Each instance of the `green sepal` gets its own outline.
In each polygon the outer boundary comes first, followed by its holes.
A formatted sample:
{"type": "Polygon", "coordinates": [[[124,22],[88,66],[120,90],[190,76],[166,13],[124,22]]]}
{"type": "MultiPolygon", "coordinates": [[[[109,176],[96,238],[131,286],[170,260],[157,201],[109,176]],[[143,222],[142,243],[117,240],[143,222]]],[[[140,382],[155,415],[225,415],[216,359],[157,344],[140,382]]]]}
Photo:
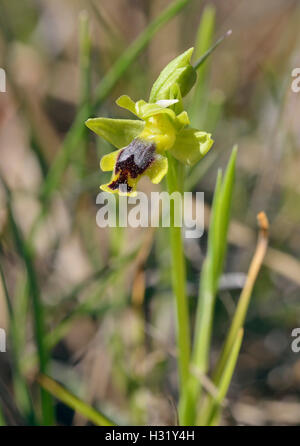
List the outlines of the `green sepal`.
{"type": "Polygon", "coordinates": [[[170,90],[174,84],[178,84],[182,97],[184,97],[190,90],[196,82],[197,74],[195,70],[190,63],[190,60],[193,52],[193,48],[190,48],[172,61],[163,69],[158,78],[153,85],[150,95],[149,102],[153,103],[161,99],[170,99],[170,90]]]}
{"type": "Polygon", "coordinates": [[[94,118],[92,119],[88,119],[85,124],[89,128],[97,134],[113,145],[118,148],[122,148],[126,146],[143,131],[145,123],[143,121],[135,120],[120,119],[100,118],[94,118]]]}
{"type": "Polygon", "coordinates": [[[184,109],[183,104],[182,97],[179,85],[176,83],[172,85],[169,92],[169,98],[172,99],[177,99],[175,100],[179,101],[170,107],[174,111],[176,115],[180,114],[184,109]]]}
{"type": "Polygon", "coordinates": [[[214,141],[211,138],[211,134],[204,132],[191,128],[185,128],[178,133],[176,139],[174,146],[171,148],[170,153],[178,160],[183,163],[191,166],[197,163],[210,149],[214,141]]]}
{"type": "Polygon", "coordinates": [[[130,97],[126,95],[122,95],[122,96],[118,98],[116,102],[119,106],[128,110],[134,114],[141,119],[145,120],[152,116],[159,114],[168,114],[172,121],[175,121],[176,117],[174,111],[169,108],[168,109],[168,105],[163,106],[155,103],[148,103],[143,100],[140,100],[135,103],[130,97]]]}

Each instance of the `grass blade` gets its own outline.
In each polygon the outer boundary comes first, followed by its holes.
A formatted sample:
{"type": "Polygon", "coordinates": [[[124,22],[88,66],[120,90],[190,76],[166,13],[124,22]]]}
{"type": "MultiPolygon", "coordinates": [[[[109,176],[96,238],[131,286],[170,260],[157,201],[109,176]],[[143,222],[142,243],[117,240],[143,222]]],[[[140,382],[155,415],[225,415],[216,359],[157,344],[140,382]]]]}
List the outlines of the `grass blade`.
{"type": "MultiPolygon", "coordinates": [[[[209,63],[203,64],[197,69],[197,81],[194,89],[193,100],[191,106],[191,114],[190,112],[192,126],[198,128],[207,128],[203,126],[204,115],[205,117],[208,99],[209,63]]],[[[209,5],[205,7],[197,33],[195,49],[195,57],[198,59],[209,50],[211,46],[215,28],[215,6],[209,5]]]]}
{"type": "MultiPolygon", "coordinates": [[[[36,276],[30,247],[23,239],[22,233],[15,219],[12,207],[12,196],[10,191],[3,178],[0,176],[1,183],[2,183],[6,194],[6,198],[9,224],[13,235],[17,251],[24,262],[26,270],[30,293],[32,300],[34,324],[35,324],[35,338],[37,346],[39,361],[39,369],[41,373],[45,373],[47,371],[48,359],[48,352],[45,345],[45,333],[43,307],[41,301],[38,281],[36,276]]],[[[52,399],[48,393],[43,390],[41,393],[43,420],[43,424],[48,425],[52,425],[54,417],[52,399]]]]}
{"type": "Polygon", "coordinates": [[[16,320],[12,303],[8,290],[4,273],[2,266],[0,261],[0,273],[9,316],[11,332],[12,342],[12,350],[13,366],[12,370],[14,383],[14,388],[16,400],[19,408],[27,419],[30,424],[34,424],[36,423],[34,411],[31,399],[26,380],[23,375],[21,369],[20,360],[20,350],[18,340],[18,332],[16,324],[16,320]]]}
{"type": "Polygon", "coordinates": [[[217,382],[222,374],[224,372],[229,355],[236,338],[237,334],[244,323],[253,289],[256,279],[260,269],[267,250],[268,242],[268,221],[264,213],[259,213],[258,218],[260,229],[259,238],[254,256],[250,265],[245,285],[243,289],[234,315],[230,329],[228,334],[219,360],[214,375],[214,380],[217,382]]]}
{"type": "Polygon", "coordinates": [[[41,386],[54,396],[65,404],[73,409],[98,426],[114,426],[117,425],[104,415],[87,404],[71,393],[62,386],[55,381],[49,377],[45,375],[41,375],[38,380],[41,386]]]}
{"type": "Polygon", "coordinates": [[[199,298],[199,318],[196,319],[194,360],[195,367],[200,369],[203,374],[207,372],[209,358],[208,358],[213,318],[214,304],[220,276],[222,272],[227,244],[227,235],[229,223],[235,172],[235,168],[237,151],[237,147],[234,147],[221,185],[221,176],[219,173],[216,189],[216,198],[213,205],[211,222],[208,241],[208,254],[204,271],[201,275],[200,291],[199,298]]]}
{"type": "MultiPolygon", "coordinates": [[[[195,337],[191,365],[191,369],[196,370],[202,375],[207,373],[209,358],[209,354],[215,302],[219,279],[221,273],[225,255],[227,242],[227,231],[228,229],[233,188],[237,148],[235,147],[232,152],[224,178],[219,170],[214,196],[208,240],[208,246],[207,255],[203,265],[200,279],[199,298],[196,315],[195,332],[195,337]]],[[[196,418],[196,414],[197,404],[201,390],[201,384],[198,378],[194,374],[190,373],[187,396],[183,403],[183,416],[185,425],[194,425],[196,418]]]]}
{"type": "MultiPolygon", "coordinates": [[[[84,108],[87,112],[91,113],[92,108],[91,99],[91,40],[89,18],[86,11],[82,11],[79,16],[79,60],[80,82],[80,108],[84,108]]],[[[83,135],[83,141],[75,152],[72,157],[80,177],[84,176],[86,154],[88,142],[88,130],[85,128],[83,135]]]]}
{"type": "Polygon", "coordinates": [[[209,396],[209,399],[207,400],[207,404],[203,411],[200,415],[198,425],[202,425],[209,426],[218,424],[219,419],[222,406],[222,404],[226,396],[235,368],[239,354],[243,337],[243,330],[244,329],[240,328],[235,339],[231,350],[227,359],[225,367],[218,384],[218,392],[216,398],[209,396]]]}
{"type": "Polygon", "coordinates": [[[209,48],[198,60],[194,65],[194,68],[197,69],[201,66],[212,53],[225,39],[225,38],[230,36],[232,34],[232,30],[229,30],[215,42],[214,45],[209,48]]]}
{"type": "Polygon", "coordinates": [[[220,197],[218,213],[218,221],[214,228],[214,239],[219,238],[219,250],[214,254],[216,255],[215,260],[218,260],[218,269],[216,272],[215,281],[215,285],[217,289],[219,278],[222,272],[225,257],[226,253],[227,243],[227,236],[229,224],[232,199],[235,176],[235,171],[237,152],[237,146],[235,146],[232,151],[232,152],[224,178],[222,189],[220,197]]]}
{"type": "MultiPolygon", "coordinates": [[[[90,314],[95,303],[104,292],[109,285],[116,282],[122,273],[132,264],[131,262],[136,256],[136,250],[134,250],[129,254],[124,256],[110,266],[112,267],[105,267],[101,270],[93,274],[88,278],[84,280],[73,288],[70,293],[61,297],[60,302],[62,305],[74,302],[74,306],[64,317],[51,331],[45,335],[45,343],[49,351],[64,337],[71,327],[74,321],[83,314],[90,314]],[[77,302],[77,298],[80,293],[86,290],[88,286],[92,285],[97,280],[101,283],[96,292],[97,293],[90,294],[88,298],[81,302],[77,302]]],[[[27,374],[37,362],[37,356],[35,352],[31,354],[27,354],[22,360],[22,371],[23,369],[27,374]]],[[[112,311],[113,308],[111,303],[103,304],[97,306],[95,313],[101,314],[101,311],[105,312],[108,310],[112,311]]],[[[117,308],[123,305],[127,305],[127,301],[121,304],[117,303],[115,304],[117,308]]]]}
{"type": "Polygon", "coordinates": [[[248,308],[254,284],[266,252],[268,243],[268,222],[264,213],[260,213],[258,217],[260,228],[260,232],[256,250],[250,266],[246,282],[240,297],[235,314],[222,351],[213,376],[213,383],[218,389],[218,395],[216,399],[211,395],[207,397],[204,408],[199,417],[199,425],[213,425],[217,424],[220,414],[222,402],[226,395],[232,376],[239,352],[242,338],[243,326],[248,308]]]}
{"type": "Polygon", "coordinates": [[[0,427],[2,427],[6,426],[6,424],[2,409],[1,404],[0,407],[0,427]]]}

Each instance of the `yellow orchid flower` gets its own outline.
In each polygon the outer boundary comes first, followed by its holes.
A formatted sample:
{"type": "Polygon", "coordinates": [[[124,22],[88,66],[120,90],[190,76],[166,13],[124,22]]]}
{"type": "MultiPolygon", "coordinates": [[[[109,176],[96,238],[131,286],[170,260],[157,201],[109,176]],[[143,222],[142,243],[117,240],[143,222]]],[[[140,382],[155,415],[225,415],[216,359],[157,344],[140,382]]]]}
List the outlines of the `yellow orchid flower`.
{"type": "Polygon", "coordinates": [[[159,183],[168,171],[168,160],[166,156],[166,151],[180,161],[190,165],[194,164],[207,153],[213,143],[210,134],[188,127],[189,123],[188,115],[183,109],[181,91],[189,92],[193,71],[189,62],[192,52],[192,48],[170,63],[163,71],[153,86],[150,96],[150,104],[142,100],[135,102],[128,96],[123,95],[116,102],[119,106],[128,110],[137,116],[140,120],[134,120],[102,118],[89,119],[86,123],[88,127],[114,145],[118,150],[106,155],[101,159],[100,166],[103,171],[114,171],[110,182],[100,186],[102,190],[123,195],[136,195],[137,183],[144,174],[155,184],[159,183]]]}

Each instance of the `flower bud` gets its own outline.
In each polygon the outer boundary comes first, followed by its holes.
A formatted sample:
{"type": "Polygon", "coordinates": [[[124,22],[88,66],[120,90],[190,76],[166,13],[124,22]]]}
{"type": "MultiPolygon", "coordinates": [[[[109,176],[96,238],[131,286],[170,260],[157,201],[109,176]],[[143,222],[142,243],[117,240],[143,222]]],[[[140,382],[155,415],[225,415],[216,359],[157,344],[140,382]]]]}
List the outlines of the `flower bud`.
{"type": "Polygon", "coordinates": [[[190,48],[172,61],[163,69],[158,78],[153,85],[150,95],[149,101],[150,103],[165,99],[170,99],[170,91],[175,83],[177,84],[183,97],[188,93],[195,83],[197,76],[196,71],[191,64],[190,61],[193,52],[193,48],[190,48]]]}

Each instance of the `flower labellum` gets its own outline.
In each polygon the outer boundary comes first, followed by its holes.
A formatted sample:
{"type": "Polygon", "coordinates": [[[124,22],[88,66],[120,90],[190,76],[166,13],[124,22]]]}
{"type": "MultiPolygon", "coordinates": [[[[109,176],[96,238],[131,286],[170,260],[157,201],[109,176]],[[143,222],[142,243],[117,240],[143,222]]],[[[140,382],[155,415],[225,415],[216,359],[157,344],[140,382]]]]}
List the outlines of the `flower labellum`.
{"type": "Polygon", "coordinates": [[[105,186],[105,190],[110,189],[113,191],[120,189],[118,188],[125,189],[126,194],[132,192],[138,177],[142,175],[151,165],[155,158],[155,145],[152,143],[144,141],[136,137],[128,146],[123,149],[121,149],[118,155],[114,170],[114,175],[111,182],[105,186]]]}

